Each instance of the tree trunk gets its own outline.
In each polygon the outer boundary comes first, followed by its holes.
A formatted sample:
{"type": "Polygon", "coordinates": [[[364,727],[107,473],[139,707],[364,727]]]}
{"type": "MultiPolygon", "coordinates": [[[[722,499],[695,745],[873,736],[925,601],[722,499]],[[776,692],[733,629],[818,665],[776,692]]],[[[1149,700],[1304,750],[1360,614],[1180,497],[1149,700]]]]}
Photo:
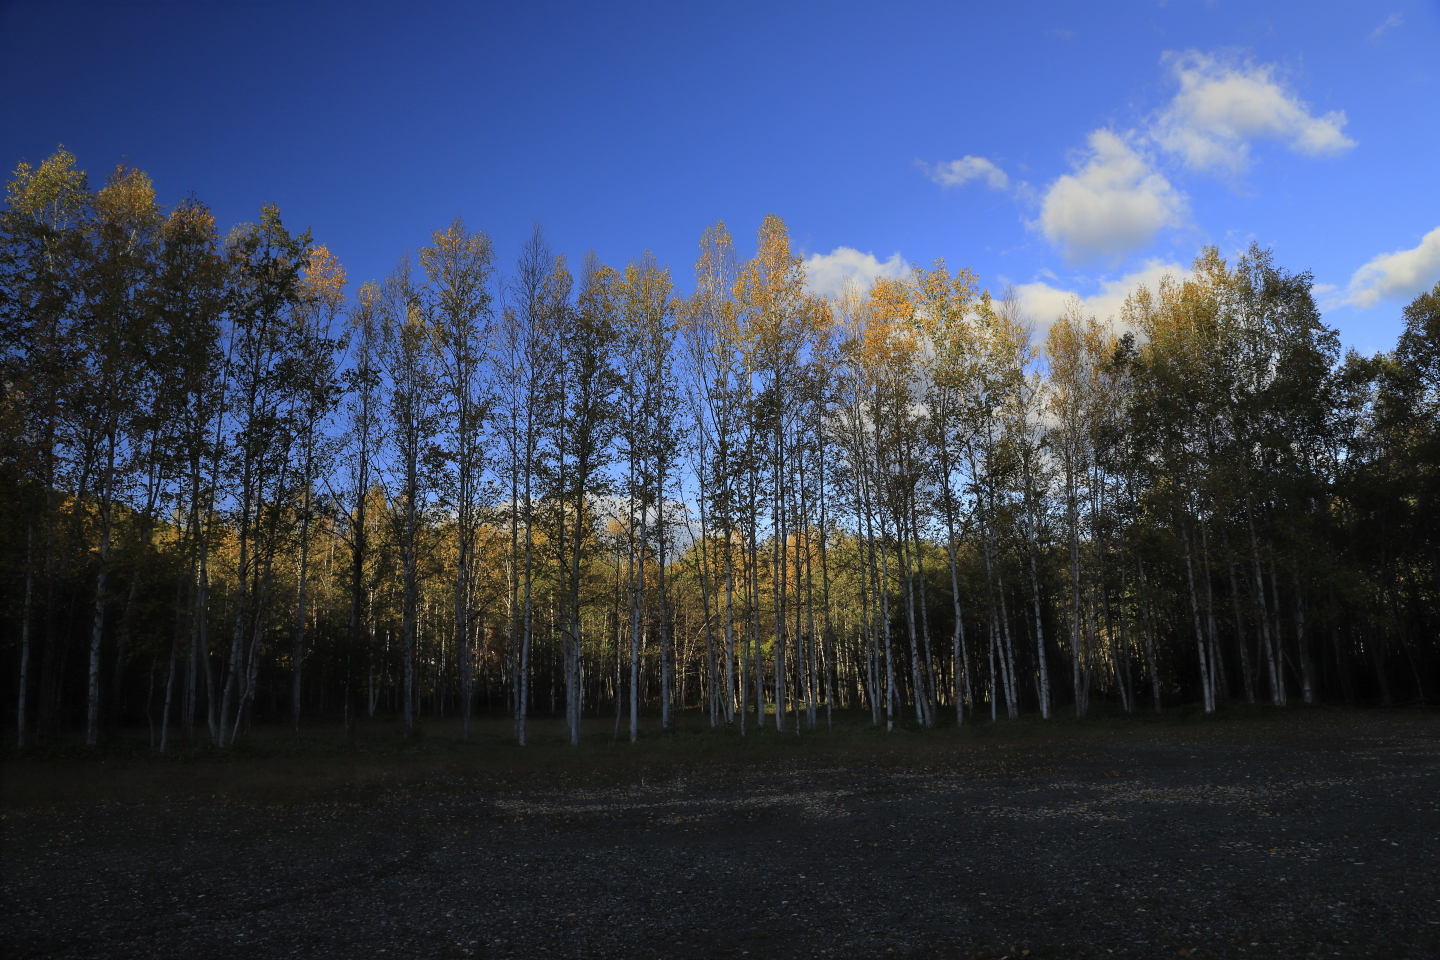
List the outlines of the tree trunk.
{"type": "Polygon", "coordinates": [[[29,685],[30,638],[32,595],[34,578],[33,557],[33,536],[34,526],[32,521],[26,528],[26,548],[25,581],[21,614],[21,648],[19,668],[17,698],[17,751],[22,751],[26,748],[27,721],[27,693],[29,685]]]}
{"type": "Polygon", "coordinates": [[[1137,561],[1141,606],[1146,636],[1146,664],[1151,682],[1154,710],[1158,715],[1162,709],[1160,681],[1156,659],[1154,639],[1154,632],[1149,603],[1143,559],[1137,554],[1137,561]]]}
{"type": "Polygon", "coordinates": [[[1207,655],[1205,634],[1202,627],[1200,608],[1195,581],[1193,555],[1189,536],[1182,519],[1180,523],[1181,540],[1183,544],[1190,605],[1193,620],[1202,691],[1204,713],[1212,713],[1215,708],[1209,661],[1207,655]]]}
{"type": "Polygon", "coordinates": [[[100,710],[100,651],[103,632],[106,582],[109,565],[112,528],[112,493],[115,452],[115,440],[112,432],[107,447],[107,479],[101,484],[99,566],[96,578],[94,610],[89,656],[86,742],[88,746],[96,746],[98,742],[100,710]]]}

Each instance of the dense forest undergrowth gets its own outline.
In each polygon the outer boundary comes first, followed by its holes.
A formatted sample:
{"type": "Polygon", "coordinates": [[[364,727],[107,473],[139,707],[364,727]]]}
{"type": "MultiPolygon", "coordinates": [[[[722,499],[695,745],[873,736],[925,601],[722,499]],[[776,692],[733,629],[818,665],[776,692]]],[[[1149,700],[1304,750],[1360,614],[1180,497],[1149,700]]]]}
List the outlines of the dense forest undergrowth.
{"type": "Polygon", "coordinates": [[[1188,275],[1132,291],[1120,316],[1031,317],[943,261],[830,298],[813,295],[780,219],[765,218],[753,258],[741,259],[723,223],[705,231],[690,295],[647,255],[617,269],[588,256],[575,273],[537,228],[505,275],[486,236],[456,221],[384,280],[349,289],[340,262],[308,233],[292,234],[274,207],[224,235],[197,200],[163,211],[145,174],[119,167],[97,191],[65,152],[16,170],[0,218],[0,649],[7,660],[0,687],[17,749],[65,754],[73,732],[102,756],[127,744],[188,757],[219,750],[303,752],[321,734],[359,748],[406,739],[420,752],[449,737],[548,748],[560,716],[564,741],[602,756],[612,740],[649,744],[815,735],[839,726],[963,737],[1098,714],[1242,714],[1253,704],[1431,704],[1440,693],[1440,286],[1412,301],[1393,352],[1345,356],[1314,302],[1309,274],[1289,272],[1256,247],[1232,263],[1206,248],[1188,275]],[[641,737],[648,723],[675,738],[641,737]]]}

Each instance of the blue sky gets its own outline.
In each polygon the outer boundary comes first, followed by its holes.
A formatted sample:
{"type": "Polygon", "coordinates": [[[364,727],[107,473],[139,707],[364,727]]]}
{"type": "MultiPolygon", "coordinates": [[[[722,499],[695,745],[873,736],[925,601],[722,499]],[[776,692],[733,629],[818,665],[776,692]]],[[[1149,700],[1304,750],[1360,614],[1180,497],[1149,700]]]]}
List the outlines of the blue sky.
{"type": "Polygon", "coordinates": [[[375,278],[457,216],[490,234],[507,267],[533,220],[576,262],[590,248],[616,266],[651,249],[688,290],[700,231],[723,218],[747,254],[764,213],[784,216],[819,289],[936,258],[974,269],[991,290],[1012,282],[1042,328],[1071,292],[1105,315],[1131,284],[1187,265],[1203,243],[1233,253],[1258,240],[1288,269],[1312,271],[1327,320],[1363,353],[1391,347],[1408,297],[1440,279],[1440,4],[1433,0],[1355,3],[1192,2],[1083,4],[837,3],[524,3],[103,2],[0,0],[0,162],[38,161],[63,142],[96,180],[121,158],[149,172],[167,204],[194,192],[226,225],[253,218],[261,202],[276,202],[290,227],[309,228],[340,257],[353,281],[375,278]]]}

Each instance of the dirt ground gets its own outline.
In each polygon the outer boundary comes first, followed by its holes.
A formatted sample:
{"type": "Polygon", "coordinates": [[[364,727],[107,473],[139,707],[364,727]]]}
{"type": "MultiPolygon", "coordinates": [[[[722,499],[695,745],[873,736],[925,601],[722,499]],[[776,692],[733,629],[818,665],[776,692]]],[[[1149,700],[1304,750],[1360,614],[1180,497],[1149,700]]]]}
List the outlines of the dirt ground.
{"type": "MultiPolygon", "coordinates": [[[[1440,957],[1440,716],[1346,712],[1281,723],[1027,728],[1025,736],[909,734],[862,749],[669,753],[638,767],[569,769],[560,763],[488,773],[445,761],[360,791],[352,783],[295,800],[242,791],[213,793],[215,773],[195,764],[138,799],[67,801],[32,791],[62,760],[9,762],[3,825],[0,951],[12,958],[409,958],[1152,957],[1440,957]]],[[[227,768],[232,781],[250,776],[240,763],[227,768]]]]}

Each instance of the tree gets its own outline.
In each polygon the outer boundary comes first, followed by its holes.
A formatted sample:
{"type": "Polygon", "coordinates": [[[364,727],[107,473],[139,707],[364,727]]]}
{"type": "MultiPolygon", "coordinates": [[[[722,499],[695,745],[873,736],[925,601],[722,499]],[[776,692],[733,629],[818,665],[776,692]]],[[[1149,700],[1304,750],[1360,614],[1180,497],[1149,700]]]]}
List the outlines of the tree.
{"type": "Polygon", "coordinates": [[[546,445],[546,426],[553,422],[557,392],[556,356],[551,348],[551,329],[561,311],[567,309],[573,281],[563,257],[554,256],[538,224],[522,247],[510,291],[513,301],[504,309],[500,332],[499,418],[510,497],[507,512],[510,535],[509,578],[509,644],[516,740],[524,746],[530,697],[530,660],[534,626],[535,539],[538,499],[554,451],[546,445]]]}
{"type": "MultiPolygon", "coordinates": [[[[747,336],[745,346],[746,375],[753,383],[752,413],[765,460],[753,460],[751,483],[758,493],[761,484],[760,467],[767,467],[770,518],[773,657],[777,730],[784,731],[786,705],[788,637],[781,554],[791,525],[784,494],[791,477],[795,419],[785,402],[799,380],[798,371],[808,340],[813,336],[821,311],[805,290],[806,278],[802,258],[792,253],[784,220],[768,213],[758,231],[756,255],[743,266],[733,291],[747,336]]],[[[757,681],[757,724],[764,721],[762,685],[757,681]]],[[[751,551],[757,547],[752,536],[751,551]]]]}
{"type": "Polygon", "coordinates": [[[454,587],[455,647],[460,657],[463,737],[469,739],[474,639],[472,633],[473,563],[487,455],[484,430],[491,404],[488,385],[484,380],[485,358],[493,317],[493,250],[486,234],[467,232],[459,218],[447,230],[434,232],[431,246],[421,251],[420,259],[429,280],[427,311],[442,343],[442,376],[452,424],[449,456],[454,468],[450,492],[455,514],[456,564],[454,587]]]}
{"type": "Polygon", "coordinates": [[[669,273],[647,255],[637,262],[632,261],[614,283],[622,354],[632,358],[620,393],[623,410],[619,432],[627,474],[623,493],[627,506],[632,571],[630,613],[630,739],[638,740],[640,665],[643,634],[647,632],[645,572],[652,548],[658,580],[656,587],[656,637],[660,649],[662,728],[672,729],[673,652],[668,619],[666,579],[667,551],[671,536],[667,492],[673,480],[678,447],[675,418],[677,405],[672,368],[677,309],[669,273]]]}
{"type": "Polygon", "coordinates": [[[402,624],[403,690],[403,719],[405,736],[412,735],[416,716],[415,693],[415,664],[419,585],[419,553],[429,495],[434,488],[441,454],[435,443],[441,428],[440,333],[427,312],[407,259],[403,259],[385,285],[379,302],[382,331],[379,342],[389,385],[389,417],[398,463],[398,535],[403,573],[402,624]]]}
{"type": "Polygon", "coordinates": [[[344,302],[345,271],[328,249],[322,246],[309,250],[309,259],[303,280],[295,369],[299,389],[293,401],[298,447],[299,528],[298,533],[297,591],[292,686],[292,714],[294,734],[299,735],[309,578],[309,554],[316,489],[321,480],[320,463],[334,453],[336,444],[321,431],[340,398],[340,384],[336,375],[336,343],[330,336],[332,325],[344,302]]]}
{"type": "MultiPolygon", "coordinates": [[[[958,452],[963,446],[963,396],[968,366],[976,351],[977,331],[969,316],[975,311],[988,312],[988,295],[981,299],[974,274],[961,269],[952,276],[941,259],[928,270],[916,269],[914,279],[919,301],[917,316],[934,356],[927,380],[926,404],[928,409],[929,447],[934,453],[932,481],[938,488],[944,522],[954,621],[952,636],[952,685],[957,725],[963,723],[963,693],[969,686],[964,667],[968,660],[957,556],[960,499],[957,484],[960,465],[958,452]]],[[[1048,715],[1048,683],[1042,682],[1042,714],[1048,715]]]]}
{"type": "Polygon", "coordinates": [[[176,589],[185,604],[176,603],[177,624],[168,665],[161,719],[160,750],[167,748],[177,664],[183,658],[186,669],[181,715],[183,736],[190,742],[199,694],[199,667],[203,647],[207,678],[209,674],[205,625],[208,617],[206,565],[210,545],[208,517],[213,516],[224,387],[224,358],[221,352],[223,318],[228,292],[228,269],[220,254],[213,214],[193,199],[173,210],[164,226],[158,309],[168,365],[158,413],[163,448],[169,449],[175,488],[172,497],[183,527],[180,537],[181,565],[185,582],[176,589]]]}
{"type": "Polygon", "coordinates": [[[296,486],[290,457],[296,431],[290,408],[298,382],[296,366],[304,328],[300,310],[304,302],[303,273],[309,262],[310,233],[294,236],[284,227],[277,207],[266,206],[258,225],[245,225],[232,232],[226,251],[231,280],[229,300],[230,337],[227,375],[235,401],[228,407],[232,427],[227,449],[232,485],[229,496],[236,546],[234,624],[218,718],[217,744],[232,744],[246,726],[257,688],[261,643],[270,610],[270,594],[275,555],[279,547],[284,503],[296,486]]]}
{"type": "Polygon", "coordinates": [[[704,602],[707,619],[707,671],[712,727],[722,712],[727,723],[734,723],[737,701],[744,732],[744,658],[737,678],[735,543],[743,528],[739,490],[744,464],[742,413],[747,384],[743,382],[743,347],[738,304],[734,296],[737,269],[733,242],[722,221],[703,233],[696,265],[697,290],[684,306],[681,327],[686,349],[685,361],[692,420],[695,424],[694,451],[701,530],[702,590],[708,590],[711,548],[720,549],[723,572],[724,677],[722,684],[708,626],[708,595],[704,602]]]}
{"type": "Polygon", "coordinates": [[[75,327],[83,289],[83,240],[91,214],[91,198],[85,173],[75,168],[75,157],[62,148],[35,168],[22,161],[7,186],[6,208],[0,218],[3,241],[0,253],[0,344],[4,352],[5,461],[22,494],[14,503],[27,509],[17,708],[17,743],[24,748],[30,723],[28,697],[32,685],[30,661],[34,620],[34,589],[37,578],[42,582],[45,631],[38,715],[42,727],[54,714],[59,689],[54,680],[59,640],[55,634],[56,593],[69,552],[61,542],[59,486],[64,464],[63,435],[64,407],[78,364],[75,327]],[[37,512],[40,544],[36,550],[37,512]]]}
{"type": "Polygon", "coordinates": [[[119,166],[95,198],[95,216],[90,230],[77,358],[86,366],[79,379],[85,386],[73,394],[70,409],[84,446],[96,451],[95,464],[99,535],[89,659],[86,743],[92,746],[98,742],[100,717],[100,664],[114,526],[114,504],[121,486],[146,454],[141,437],[145,415],[159,388],[156,359],[161,347],[154,300],[162,219],[151,182],[141,172],[119,166]]]}
{"type": "Polygon", "coordinates": [[[609,489],[603,480],[616,427],[615,395],[623,379],[617,367],[619,339],[617,293],[620,277],[613,269],[603,265],[593,253],[584,260],[578,301],[573,308],[557,311],[555,337],[560,356],[557,453],[558,547],[561,564],[562,632],[567,729],[572,746],[579,744],[583,695],[583,660],[582,611],[583,573],[596,546],[594,505],[609,489]]]}

